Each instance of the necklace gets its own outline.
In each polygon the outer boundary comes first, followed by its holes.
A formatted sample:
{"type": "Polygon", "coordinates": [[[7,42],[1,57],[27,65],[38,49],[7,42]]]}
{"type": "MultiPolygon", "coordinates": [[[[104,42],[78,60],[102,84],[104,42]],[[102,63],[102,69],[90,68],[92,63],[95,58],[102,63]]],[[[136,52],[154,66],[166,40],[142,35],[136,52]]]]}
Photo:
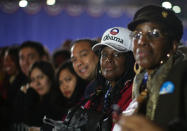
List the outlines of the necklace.
{"type": "Polygon", "coordinates": [[[147,83],[148,78],[148,74],[147,71],[144,75],[144,78],[141,85],[140,90],[140,94],[137,98],[138,103],[142,103],[147,97],[148,95],[148,91],[146,83],[147,83]]]}

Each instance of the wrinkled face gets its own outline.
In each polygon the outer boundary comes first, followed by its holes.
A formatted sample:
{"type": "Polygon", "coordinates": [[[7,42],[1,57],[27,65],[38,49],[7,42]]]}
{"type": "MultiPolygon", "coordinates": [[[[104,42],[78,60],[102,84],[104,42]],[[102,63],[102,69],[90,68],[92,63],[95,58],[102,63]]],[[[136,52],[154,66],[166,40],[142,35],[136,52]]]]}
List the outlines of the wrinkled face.
{"type": "Polygon", "coordinates": [[[77,80],[76,76],[72,74],[69,70],[70,69],[64,69],[62,70],[61,71],[59,77],[59,87],[61,91],[64,96],[64,97],[68,98],[72,98],[71,97],[76,87],[77,81],[77,80]]]}
{"type": "Polygon", "coordinates": [[[126,60],[125,59],[125,55],[124,53],[120,53],[116,51],[111,48],[106,46],[106,48],[105,46],[101,52],[101,55],[100,62],[102,75],[108,80],[111,81],[115,81],[119,79],[125,71],[125,67],[126,63],[125,65],[126,60]]]}
{"type": "Polygon", "coordinates": [[[30,78],[31,79],[30,86],[41,96],[45,95],[49,92],[51,84],[49,78],[38,68],[34,68],[31,73],[30,78]]]}
{"type": "Polygon", "coordinates": [[[161,60],[166,57],[166,55],[169,51],[168,52],[169,48],[170,50],[169,43],[163,32],[161,32],[160,27],[159,25],[151,22],[145,22],[138,25],[132,35],[133,39],[134,46],[133,51],[136,62],[142,67],[146,69],[153,69],[157,66],[159,65],[161,60]]]}
{"type": "Polygon", "coordinates": [[[24,47],[26,48],[21,49],[19,53],[19,63],[22,71],[27,77],[29,73],[29,68],[31,67],[34,62],[35,64],[35,62],[40,60],[40,56],[39,55],[35,49],[28,47],[24,47]]]}
{"type": "Polygon", "coordinates": [[[98,64],[98,59],[97,55],[93,52],[91,47],[89,43],[85,42],[80,42],[78,43],[77,43],[72,47],[71,52],[71,57],[73,65],[75,71],[82,79],[87,80],[91,80],[95,77],[97,62],[98,64]]]}
{"type": "Polygon", "coordinates": [[[12,59],[10,55],[6,52],[4,57],[3,66],[3,67],[5,71],[8,75],[15,75],[18,69],[17,65],[16,64],[12,59]]]}

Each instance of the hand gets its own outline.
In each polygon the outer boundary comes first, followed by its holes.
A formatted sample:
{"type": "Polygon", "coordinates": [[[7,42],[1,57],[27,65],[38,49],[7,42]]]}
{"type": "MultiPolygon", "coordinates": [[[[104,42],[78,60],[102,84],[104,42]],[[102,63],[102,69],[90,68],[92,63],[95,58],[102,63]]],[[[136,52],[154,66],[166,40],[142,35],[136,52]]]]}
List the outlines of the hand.
{"type": "Polygon", "coordinates": [[[27,130],[30,131],[40,131],[40,127],[31,127],[27,130]]]}
{"type": "Polygon", "coordinates": [[[158,126],[154,124],[154,123],[147,119],[143,116],[138,115],[126,116],[125,117],[124,115],[120,117],[119,124],[121,127],[121,131],[163,131],[163,129],[162,129],[158,126]]]}

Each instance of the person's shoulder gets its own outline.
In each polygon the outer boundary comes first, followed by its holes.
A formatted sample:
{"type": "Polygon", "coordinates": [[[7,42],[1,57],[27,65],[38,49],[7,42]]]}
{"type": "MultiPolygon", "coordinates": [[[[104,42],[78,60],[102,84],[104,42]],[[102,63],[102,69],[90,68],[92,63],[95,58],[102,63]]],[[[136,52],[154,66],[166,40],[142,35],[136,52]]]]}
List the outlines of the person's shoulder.
{"type": "Polygon", "coordinates": [[[168,126],[168,123],[172,124],[170,125],[174,124],[175,120],[180,120],[180,116],[177,114],[180,114],[182,112],[187,112],[184,107],[186,107],[186,103],[185,102],[187,99],[186,95],[185,95],[187,92],[187,82],[186,78],[187,70],[187,61],[183,61],[173,66],[164,82],[163,83],[160,88],[159,95],[159,101],[157,107],[157,109],[155,115],[155,122],[163,126],[168,126]]]}
{"type": "Polygon", "coordinates": [[[183,58],[183,60],[187,60],[187,46],[185,46],[185,45],[181,43],[182,44],[178,46],[177,53],[178,53],[182,54],[183,58]]]}
{"type": "MultiPolygon", "coordinates": [[[[182,74],[186,75],[184,74],[187,70],[187,60],[183,60],[185,61],[181,61],[174,65],[171,69],[169,74],[177,74],[182,75],[182,74]]],[[[168,76],[169,76],[169,75],[168,74],[168,76]]]]}
{"type": "Polygon", "coordinates": [[[163,91],[167,89],[169,92],[170,90],[168,89],[172,89],[174,94],[175,91],[176,93],[176,90],[180,89],[180,90],[185,88],[186,87],[187,89],[187,82],[186,78],[187,70],[187,60],[183,61],[182,61],[173,66],[167,76],[161,87],[160,91],[162,95],[162,89],[163,91]]]}

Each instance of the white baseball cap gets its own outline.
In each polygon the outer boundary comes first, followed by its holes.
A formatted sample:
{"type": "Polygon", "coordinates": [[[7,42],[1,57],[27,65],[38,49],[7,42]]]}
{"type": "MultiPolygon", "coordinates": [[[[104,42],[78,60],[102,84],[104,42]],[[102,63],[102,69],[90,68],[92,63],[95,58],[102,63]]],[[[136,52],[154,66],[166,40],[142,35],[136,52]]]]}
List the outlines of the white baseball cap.
{"type": "Polygon", "coordinates": [[[125,28],[121,27],[112,27],[114,28],[110,28],[105,31],[103,35],[100,43],[98,43],[92,47],[92,51],[93,49],[94,51],[99,49],[100,47],[104,45],[109,47],[119,52],[125,52],[132,51],[132,40],[130,36],[131,32],[131,31],[125,28]]]}

